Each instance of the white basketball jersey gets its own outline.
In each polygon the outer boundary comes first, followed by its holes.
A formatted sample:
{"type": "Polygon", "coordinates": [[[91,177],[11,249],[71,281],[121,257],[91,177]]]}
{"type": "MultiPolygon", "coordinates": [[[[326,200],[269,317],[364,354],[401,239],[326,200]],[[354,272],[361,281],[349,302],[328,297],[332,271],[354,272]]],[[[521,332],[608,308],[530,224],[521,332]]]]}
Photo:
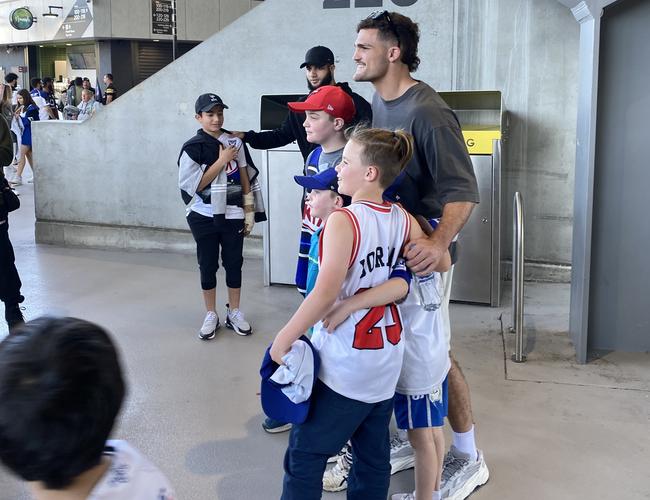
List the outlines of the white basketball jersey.
{"type": "MultiPolygon", "coordinates": [[[[401,367],[403,354],[402,327],[400,313],[395,304],[356,311],[342,323],[330,335],[319,322],[315,327],[312,343],[319,351],[321,362],[319,378],[332,389],[345,397],[367,403],[376,403],[393,397],[401,367]]],[[[338,299],[344,299],[364,290],[381,284],[387,280],[410,234],[410,217],[400,206],[388,203],[381,204],[359,201],[342,210],[349,218],[354,231],[353,249],[349,262],[349,268],[338,299]]],[[[328,236],[326,224],[320,241],[328,236]]]]}
{"type": "Polygon", "coordinates": [[[396,392],[407,395],[417,395],[430,394],[432,390],[442,384],[450,368],[449,347],[445,332],[441,309],[434,311],[426,311],[421,307],[416,293],[411,286],[411,290],[405,301],[398,306],[403,320],[404,332],[404,351],[403,364],[397,385],[396,392]]]}

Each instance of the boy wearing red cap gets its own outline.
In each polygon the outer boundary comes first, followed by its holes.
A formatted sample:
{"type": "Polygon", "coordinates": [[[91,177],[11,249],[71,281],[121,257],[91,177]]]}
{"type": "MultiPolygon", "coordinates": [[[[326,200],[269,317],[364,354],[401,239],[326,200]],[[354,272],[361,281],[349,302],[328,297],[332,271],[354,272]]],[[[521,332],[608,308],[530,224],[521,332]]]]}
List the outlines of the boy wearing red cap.
{"type": "MultiPolygon", "coordinates": [[[[354,119],[356,111],[353,99],[343,90],[339,86],[327,85],[318,88],[309,95],[305,101],[287,103],[290,110],[297,113],[305,112],[306,116],[303,124],[308,142],[319,145],[308,155],[305,165],[304,176],[310,176],[334,167],[340,163],[344,146],[347,142],[344,134],[345,129],[354,119]]],[[[322,224],[322,220],[313,214],[309,206],[303,203],[303,217],[298,260],[295,280],[298,290],[302,295],[306,295],[306,287],[309,253],[312,236],[322,224]]],[[[266,432],[274,433],[288,430],[291,425],[268,418],[261,424],[266,432]]]]}

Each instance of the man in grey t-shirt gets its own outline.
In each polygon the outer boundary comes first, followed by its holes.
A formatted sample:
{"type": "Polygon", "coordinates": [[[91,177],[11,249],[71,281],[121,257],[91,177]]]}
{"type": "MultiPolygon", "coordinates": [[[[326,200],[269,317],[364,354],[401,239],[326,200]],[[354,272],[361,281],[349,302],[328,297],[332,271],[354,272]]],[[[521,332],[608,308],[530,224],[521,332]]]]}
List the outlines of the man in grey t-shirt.
{"type": "MultiPolygon", "coordinates": [[[[416,240],[405,256],[410,269],[421,275],[432,272],[467,220],[475,204],[479,202],[477,183],[457,118],[453,112],[430,86],[413,78],[410,74],[418,68],[417,48],[419,40],[419,27],[409,18],[394,12],[382,11],[358,23],[354,57],[356,68],[353,80],[373,82],[376,92],[372,102],[373,126],[392,129],[405,129],[415,137],[415,155],[394,185],[387,190],[386,196],[402,203],[411,213],[429,219],[440,219],[436,229],[429,237],[416,240]]],[[[449,392],[449,421],[454,433],[453,445],[445,460],[445,470],[443,474],[442,497],[461,500],[487,481],[489,473],[481,451],[476,449],[469,388],[456,361],[452,358],[448,376],[449,392]]],[[[446,299],[441,307],[443,317],[448,322],[448,295],[451,283],[451,273],[447,276],[446,299]]]]}

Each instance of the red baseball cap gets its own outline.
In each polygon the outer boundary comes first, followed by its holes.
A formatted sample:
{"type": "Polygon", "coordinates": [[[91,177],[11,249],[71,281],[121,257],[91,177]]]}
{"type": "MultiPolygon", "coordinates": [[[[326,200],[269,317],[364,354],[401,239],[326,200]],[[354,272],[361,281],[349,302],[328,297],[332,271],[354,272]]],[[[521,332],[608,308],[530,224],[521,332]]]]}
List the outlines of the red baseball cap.
{"type": "Polygon", "coordinates": [[[293,102],[288,102],[288,107],[294,112],[317,111],[323,111],[336,118],[342,118],[345,123],[351,123],[356,113],[354,102],[351,96],[338,86],[327,85],[320,87],[312,92],[305,101],[293,102]]]}

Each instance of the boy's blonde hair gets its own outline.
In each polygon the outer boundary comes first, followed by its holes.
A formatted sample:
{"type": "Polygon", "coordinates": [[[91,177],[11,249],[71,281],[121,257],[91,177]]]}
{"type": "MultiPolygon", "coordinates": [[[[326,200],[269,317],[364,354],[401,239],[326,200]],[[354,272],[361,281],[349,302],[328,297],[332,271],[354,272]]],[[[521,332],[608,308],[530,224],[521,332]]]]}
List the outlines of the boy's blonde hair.
{"type": "Polygon", "coordinates": [[[377,167],[379,174],[379,184],[385,188],[390,186],[413,156],[414,148],[413,135],[401,129],[394,131],[376,128],[368,128],[362,125],[357,126],[346,130],[345,138],[351,140],[362,146],[361,161],[365,164],[377,167]]]}

